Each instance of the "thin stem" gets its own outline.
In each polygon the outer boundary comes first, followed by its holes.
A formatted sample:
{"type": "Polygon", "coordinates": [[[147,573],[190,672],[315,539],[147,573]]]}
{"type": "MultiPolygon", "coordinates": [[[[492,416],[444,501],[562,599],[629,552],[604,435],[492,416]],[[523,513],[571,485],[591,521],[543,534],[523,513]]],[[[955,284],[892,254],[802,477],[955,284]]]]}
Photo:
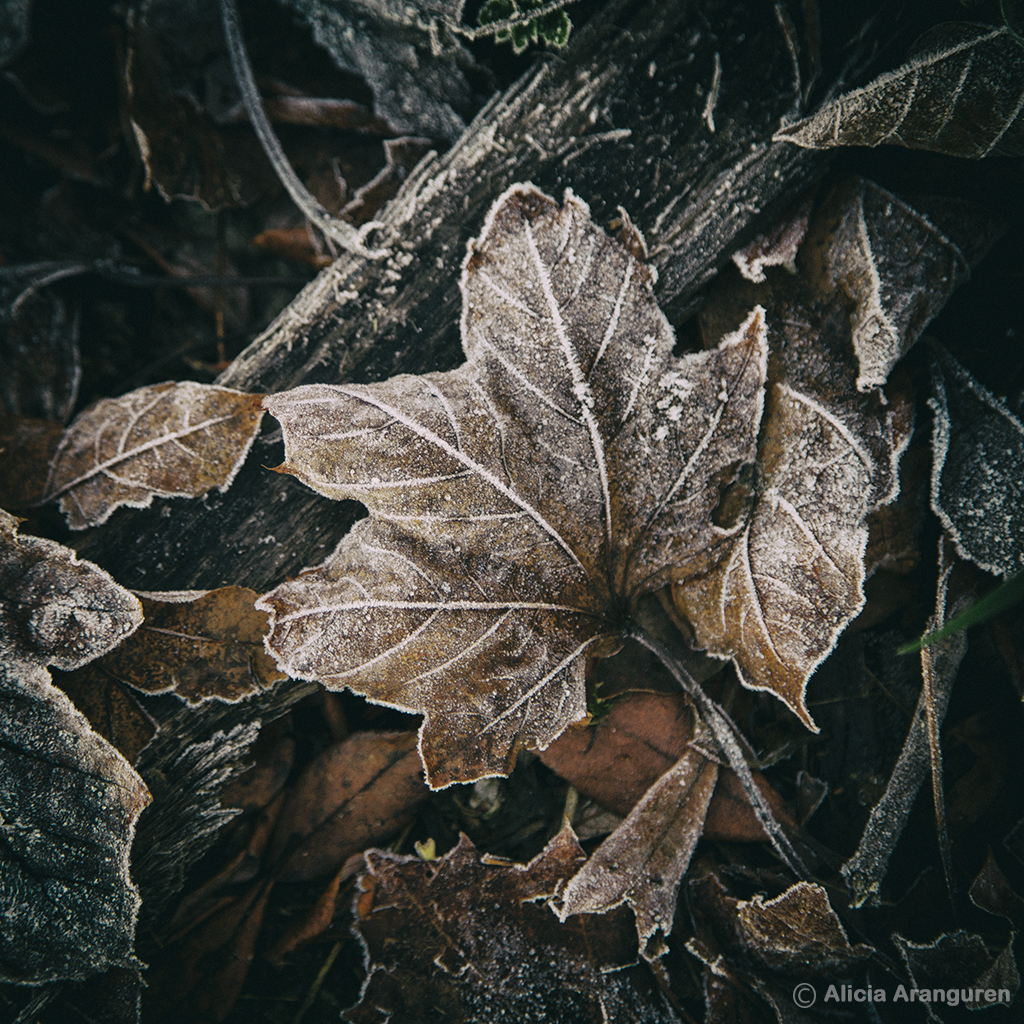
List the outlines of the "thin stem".
{"type": "Polygon", "coordinates": [[[727,715],[707,694],[665,646],[639,629],[630,632],[631,637],[656,655],[694,702],[702,718],[710,729],[731,767],[740,780],[755,815],[780,858],[795,875],[810,879],[811,875],[786,835],[756,783],[737,736],[738,731],[727,715]]]}
{"type": "Polygon", "coordinates": [[[259,140],[278,177],[299,209],[326,235],[348,251],[369,259],[379,259],[389,254],[387,249],[368,249],[364,243],[369,231],[385,226],[380,221],[371,221],[356,230],[351,225],[332,216],[303,185],[287,158],[263,108],[241,32],[239,18],[234,0],[220,0],[224,31],[234,75],[251,122],[259,140]]]}

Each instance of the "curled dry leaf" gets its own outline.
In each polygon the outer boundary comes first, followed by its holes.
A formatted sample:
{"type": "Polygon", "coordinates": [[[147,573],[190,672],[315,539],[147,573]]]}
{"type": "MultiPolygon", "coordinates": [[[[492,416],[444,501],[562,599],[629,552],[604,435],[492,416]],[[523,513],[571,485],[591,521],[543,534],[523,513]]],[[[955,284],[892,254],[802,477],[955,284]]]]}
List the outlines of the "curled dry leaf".
{"type": "Polygon", "coordinates": [[[978,159],[993,153],[1018,156],[1024,154],[1024,50],[1010,28],[961,23],[947,23],[935,27],[917,41],[911,59],[895,70],[882,75],[866,86],[827,103],[813,115],[776,133],[777,138],[810,148],[890,144],[978,159]]]}
{"type": "Polygon", "coordinates": [[[996,575],[1009,576],[1024,569],[1024,518],[1020,513],[1024,500],[1024,424],[941,347],[934,346],[933,383],[936,397],[931,404],[935,415],[933,435],[932,507],[953,539],[960,554],[983,569],[996,575]]]}
{"type": "Polygon", "coordinates": [[[831,225],[831,237],[820,258],[821,287],[840,289],[856,306],[850,313],[853,350],[860,366],[856,387],[863,392],[884,385],[897,361],[907,352],[955,289],[969,277],[969,265],[962,251],[924,216],[891,193],[866,180],[858,180],[832,207],[838,223],[831,225]]]}
{"type": "Polygon", "coordinates": [[[51,465],[44,501],[58,498],[72,530],[103,524],[119,506],[148,507],[155,497],[198,496],[216,487],[224,491],[235,477],[254,439],[262,417],[261,396],[187,381],[142,387],[118,398],[102,400],[78,416],[66,432],[51,465]]]}
{"type": "Polygon", "coordinates": [[[665,937],[672,931],[678,888],[701,834],[718,777],[718,764],[708,759],[701,750],[715,746],[710,729],[697,719],[693,742],[676,764],[655,782],[626,818],[601,845],[566,886],[559,914],[561,920],[579,913],[604,913],[626,901],[634,911],[641,951],[650,959],[667,950],[663,942],[651,941],[659,930],[665,937]]]}
{"type": "MultiPolygon", "coordinates": [[[[935,733],[943,721],[957,672],[967,649],[966,635],[959,633],[920,650],[922,669],[927,685],[922,688],[907,737],[883,795],[873,809],[855,854],[840,868],[850,889],[852,906],[859,907],[868,901],[878,902],[880,890],[890,858],[903,831],[920,788],[931,767],[930,754],[935,755],[928,733],[935,733]],[[929,730],[929,717],[934,723],[934,729],[929,730]]],[[[955,564],[947,550],[948,542],[939,539],[939,577],[934,615],[930,624],[932,628],[940,628],[947,618],[947,602],[955,609],[964,604],[968,595],[956,595],[950,602],[949,587],[955,564]]]]}
{"type": "Polygon", "coordinates": [[[268,863],[275,864],[283,857],[288,858],[275,876],[284,881],[308,880],[331,874],[352,854],[393,837],[409,822],[429,792],[422,780],[422,768],[413,732],[383,733],[359,732],[326,749],[308,765],[289,794],[269,847],[268,863]]]}
{"type": "Polygon", "coordinates": [[[546,747],[571,721],[584,717],[583,656],[618,643],[636,601],[666,582],[672,565],[686,557],[708,570],[722,554],[721,535],[710,517],[735,467],[753,463],[767,356],[763,315],[757,310],[717,350],[676,359],[673,335],[652,294],[653,272],[633,255],[640,238],[614,241],[590,223],[588,207],[568,191],[562,207],[530,185],[515,185],[496,202],[464,265],[462,335],[468,361],[461,369],[363,386],[308,386],[267,398],[266,406],[282,423],[288,460],[282,468],[331,498],[356,498],[371,509],[325,564],[265,595],[257,605],[273,614],[268,646],[286,673],[360,691],[373,700],[426,714],[420,745],[430,784],[436,787],[509,771],[520,746],[546,747]]]}
{"type": "Polygon", "coordinates": [[[604,916],[581,915],[561,924],[546,905],[586,858],[567,826],[526,866],[479,855],[465,835],[447,856],[430,861],[369,851],[356,908],[356,929],[366,949],[369,975],[359,1003],[342,1016],[355,1024],[392,1020],[412,1024],[439,1019],[470,1022],[537,1019],[579,1022],[633,1021],[653,1024],[677,1019],[663,1005],[644,967],[633,967],[637,942],[629,912],[624,909],[604,916]]]}
{"type": "Polygon", "coordinates": [[[757,1008],[761,998],[773,1008],[779,1021],[808,1019],[795,1012],[791,997],[796,979],[848,976],[853,968],[872,954],[872,947],[862,944],[852,945],[822,886],[800,881],[771,900],[759,895],[748,901],[734,899],[712,873],[689,881],[689,902],[693,916],[695,935],[686,948],[705,964],[705,993],[709,1021],[724,1022],[739,1019],[763,1019],[757,1008]]]}
{"type": "MultiPolygon", "coordinates": [[[[733,657],[745,686],[779,694],[810,728],[814,726],[803,700],[808,678],[833,648],[840,634],[862,607],[867,515],[898,494],[897,460],[909,440],[912,402],[897,391],[857,393],[857,369],[850,358],[852,334],[865,319],[868,297],[898,330],[905,348],[923,325],[920,318],[897,316],[889,300],[896,292],[895,284],[865,294],[846,284],[856,268],[877,282],[878,249],[908,247],[930,275],[948,264],[950,243],[932,229],[923,243],[917,219],[898,217],[878,220],[876,236],[863,235],[858,246],[851,242],[849,224],[865,221],[865,210],[895,199],[869,183],[853,178],[820,198],[800,254],[800,275],[778,274],[761,289],[772,351],[769,386],[756,459],[735,463],[713,518],[719,557],[715,565],[701,565],[700,556],[677,560],[672,591],[675,610],[692,625],[699,646],[719,657],[733,657]]],[[[956,281],[939,275],[926,304],[937,309],[956,281]]],[[[713,305],[731,309],[734,302],[727,293],[711,301],[707,322],[726,319],[713,305]]],[[[887,350],[890,338],[882,331],[865,337],[887,350]]]]}
{"type": "Polygon", "coordinates": [[[140,690],[152,693],[173,692],[192,705],[211,699],[234,702],[267,689],[284,677],[262,647],[267,616],[253,608],[257,593],[242,587],[226,587],[203,593],[190,601],[161,601],[156,593],[141,596],[145,619],[141,627],[129,641],[101,660],[102,668],[112,676],[140,690]]]}

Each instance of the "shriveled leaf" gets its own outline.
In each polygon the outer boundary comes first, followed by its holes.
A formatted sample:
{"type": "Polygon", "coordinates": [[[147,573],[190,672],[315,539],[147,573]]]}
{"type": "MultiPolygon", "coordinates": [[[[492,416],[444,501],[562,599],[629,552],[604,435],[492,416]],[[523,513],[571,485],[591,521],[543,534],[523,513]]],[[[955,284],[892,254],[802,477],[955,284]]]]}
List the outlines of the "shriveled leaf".
{"type": "Polygon", "coordinates": [[[125,505],[137,508],[149,507],[154,497],[198,496],[216,487],[224,491],[232,482],[254,439],[262,417],[261,395],[250,395],[225,388],[185,381],[143,387],[115,399],[103,399],[77,417],[66,432],[52,464],[43,501],[58,498],[72,530],[103,524],[115,509],[125,505]]]}
{"type": "Polygon", "coordinates": [[[775,899],[767,900],[760,896],[737,903],[736,912],[743,937],[753,955],[771,969],[800,973],[809,969],[816,973],[842,974],[872,953],[871,947],[861,944],[851,945],[838,917],[831,906],[825,889],[814,883],[798,882],[775,899]]]}
{"type": "Polygon", "coordinates": [[[859,366],[856,387],[864,392],[885,384],[894,365],[906,353],[947,300],[952,291],[969,278],[969,265],[962,251],[927,218],[889,192],[863,180],[847,192],[834,209],[839,220],[822,255],[821,286],[841,289],[856,305],[851,314],[852,342],[859,366]]]}
{"type": "Polygon", "coordinates": [[[932,507],[955,542],[959,553],[987,571],[1004,577],[1024,570],[1024,517],[1019,513],[1024,502],[1024,423],[940,347],[935,346],[933,369],[934,401],[932,507]]]}
{"type": "Polygon", "coordinates": [[[843,977],[872,954],[872,948],[862,944],[852,945],[822,886],[805,881],[793,885],[771,900],[759,895],[748,901],[735,899],[712,873],[689,882],[689,901],[695,934],[686,947],[705,964],[705,995],[709,1021],[763,1020],[762,1000],[770,1006],[779,1022],[810,1021],[794,1005],[793,997],[800,994],[796,983],[809,979],[816,981],[829,975],[843,977]]]}
{"type": "MultiPolygon", "coordinates": [[[[874,807],[856,852],[841,868],[849,888],[853,905],[858,908],[868,901],[877,902],[889,860],[903,831],[920,788],[931,768],[929,731],[934,734],[943,721],[956,675],[967,648],[965,635],[957,634],[920,651],[922,670],[928,684],[922,688],[908,734],[883,796],[874,807]],[[935,725],[929,730],[929,717],[935,725]]],[[[951,561],[944,542],[940,541],[939,554],[940,571],[933,622],[938,628],[945,621],[948,603],[953,604],[962,595],[957,595],[950,602],[949,584],[956,563],[951,561]]]]}
{"type": "Polygon", "coordinates": [[[921,944],[911,942],[895,932],[892,937],[903,958],[915,987],[921,989],[956,989],[961,1001],[971,1008],[983,1008],[1001,1002],[1006,1006],[1014,999],[1020,987],[1020,975],[1012,952],[1012,940],[996,957],[990,953],[982,937],[962,929],[941,935],[933,943],[921,944]]]}
{"type": "Polygon", "coordinates": [[[114,748],[97,735],[61,691],[52,686],[44,669],[26,664],[0,663],[0,813],[4,827],[0,839],[0,980],[37,984],[60,979],[79,979],[114,966],[134,967],[134,932],[139,899],[129,874],[129,854],[136,821],[150,797],[140,778],[114,748]]]}
{"type": "Polygon", "coordinates": [[[138,600],[93,563],[79,560],[72,550],[50,540],[17,535],[17,520],[0,509],[0,657],[9,663],[22,662],[37,666],[51,665],[64,670],[74,669],[111,650],[137,629],[143,618],[138,600]]]}
{"type": "Polygon", "coordinates": [[[956,22],[939,25],[919,39],[909,60],[892,72],[885,73],[866,86],[832,100],[813,115],[778,132],[775,137],[810,148],[891,144],[977,159],[992,154],[1024,156],[1024,51],[1010,28],[956,22]]]}
{"type": "Polygon", "coordinates": [[[969,897],[976,906],[992,914],[1004,917],[1018,932],[1024,925],[1024,899],[1016,892],[998,864],[990,848],[982,868],[974,880],[969,891],[969,897]]]}
{"type": "Polygon", "coordinates": [[[344,1013],[343,1019],[359,1024],[389,1020],[406,1024],[441,1019],[455,1023],[540,1019],[580,1022],[632,1021],[655,1022],[675,1020],[652,989],[644,968],[628,969],[635,959],[636,939],[629,911],[622,910],[603,916],[579,915],[562,925],[544,903],[557,893],[586,857],[569,828],[564,829],[526,866],[479,855],[465,836],[447,856],[430,861],[372,851],[367,853],[368,872],[360,878],[356,929],[366,949],[369,975],[359,1004],[344,1013]]]}
{"type": "MultiPolygon", "coordinates": [[[[850,359],[851,341],[864,297],[843,287],[845,269],[857,265],[864,274],[874,273],[873,248],[851,255],[847,222],[862,218],[866,201],[882,203],[888,194],[859,179],[842,183],[820,199],[800,255],[800,275],[776,274],[763,290],[772,353],[769,388],[756,461],[736,463],[713,519],[720,559],[712,566],[702,565],[699,553],[676,563],[672,595],[678,615],[692,624],[699,646],[718,657],[733,657],[745,686],[779,695],[809,727],[815,728],[804,702],[806,681],[862,606],[867,514],[894,499],[898,491],[897,462],[909,439],[912,404],[906,394],[856,391],[857,370],[850,359]]],[[[907,244],[917,225],[895,216],[877,243],[894,247],[907,244]]],[[[948,243],[934,235],[932,247],[915,246],[915,258],[932,270],[948,261],[948,243]]],[[[731,294],[723,294],[719,323],[735,308],[731,294]]],[[[944,299],[952,282],[942,279],[938,292],[944,299]]],[[[913,328],[901,322],[901,331],[909,339],[913,328]]],[[[713,307],[706,322],[716,320],[713,307]]]]}
{"type": "Polygon", "coordinates": [[[285,854],[289,854],[277,877],[284,881],[303,880],[322,877],[336,870],[349,856],[373,844],[384,842],[396,834],[412,817],[429,792],[422,780],[422,767],[416,747],[416,735],[411,732],[385,733],[359,732],[325,750],[308,765],[290,793],[270,845],[269,860],[274,863],[285,854]]]}
{"type": "Polygon", "coordinates": [[[563,208],[529,185],[516,185],[497,201],[464,264],[462,333],[468,362],[458,370],[364,386],[308,386],[267,398],[266,406],[284,427],[288,471],[329,497],[359,499],[371,509],[324,565],[280,586],[256,604],[274,615],[268,646],[287,674],[353,688],[376,701],[426,714],[420,748],[433,787],[509,771],[520,746],[546,747],[570,721],[584,717],[583,654],[622,634],[630,607],[661,584],[685,553],[709,567],[722,552],[711,514],[734,467],[753,462],[767,355],[759,309],[715,351],[674,359],[672,331],[651,294],[652,272],[631,254],[638,244],[614,242],[590,223],[588,207],[568,191],[563,208]]]}
{"type": "Polygon", "coordinates": [[[813,195],[803,200],[792,214],[769,231],[757,237],[741,250],[733,254],[733,261],[744,278],[757,284],[766,281],[764,267],[783,266],[795,270],[795,261],[798,250],[806,235],[809,218],[813,205],[813,195]]]}
{"type": "Polygon", "coordinates": [[[141,596],[145,622],[129,641],[102,660],[103,669],[131,686],[149,693],[173,692],[192,705],[211,699],[234,702],[267,689],[284,677],[262,647],[267,616],[253,608],[257,593],[242,587],[226,587],[204,593],[191,601],[160,601],[157,593],[141,596]]]}
{"type": "MultiPolygon", "coordinates": [[[[666,938],[672,929],[679,886],[704,827],[704,823],[718,776],[719,766],[694,745],[648,791],[619,827],[607,838],[566,886],[559,913],[560,920],[579,913],[603,913],[625,902],[634,910],[641,951],[650,958],[662,954],[667,947],[654,936],[660,931],[666,938]]],[[[714,740],[708,728],[698,721],[694,736],[694,743],[713,748],[714,740]]]]}

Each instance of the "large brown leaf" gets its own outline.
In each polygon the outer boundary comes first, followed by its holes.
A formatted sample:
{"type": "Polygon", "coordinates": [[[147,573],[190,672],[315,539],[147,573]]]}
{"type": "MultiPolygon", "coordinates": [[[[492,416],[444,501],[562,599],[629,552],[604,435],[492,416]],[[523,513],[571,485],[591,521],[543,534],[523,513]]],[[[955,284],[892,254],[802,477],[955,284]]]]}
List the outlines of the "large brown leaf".
{"type": "Polygon", "coordinates": [[[723,535],[710,518],[736,467],[753,462],[767,360],[763,314],[758,309],[714,351],[675,359],[673,333],[652,295],[653,272],[636,257],[644,244],[628,223],[619,242],[595,228],[585,204],[567,191],[564,207],[528,185],[516,185],[497,201],[464,264],[462,334],[468,362],[458,370],[364,386],[311,385],[268,398],[265,405],[283,424],[287,460],[283,467],[328,497],[359,499],[371,509],[325,564],[268,593],[257,605],[274,615],[268,646],[288,674],[352,688],[379,702],[425,713],[420,750],[433,787],[510,771],[518,747],[548,745],[571,721],[584,717],[583,656],[619,643],[638,598],[666,582],[674,562],[710,568],[723,553],[723,535]]]}
{"type": "Polygon", "coordinates": [[[832,100],[813,115],[780,131],[775,137],[809,148],[828,148],[836,146],[890,144],[978,159],[991,154],[1024,155],[1024,51],[1011,28],[950,22],[935,27],[919,40],[910,59],[892,72],[885,73],[866,86],[832,100]]]}
{"type": "Polygon", "coordinates": [[[78,416],[66,432],[51,465],[44,501],[59,498],[70,528],[77,529],[103,524],[118,507],[148,508],[154,497],[198,496],[216,487],[226,490],[239,469],[255,437],[262,417],[261,396],[193,382],[166,383],[141,388],[115,399],[103,399],[78,416]]]}

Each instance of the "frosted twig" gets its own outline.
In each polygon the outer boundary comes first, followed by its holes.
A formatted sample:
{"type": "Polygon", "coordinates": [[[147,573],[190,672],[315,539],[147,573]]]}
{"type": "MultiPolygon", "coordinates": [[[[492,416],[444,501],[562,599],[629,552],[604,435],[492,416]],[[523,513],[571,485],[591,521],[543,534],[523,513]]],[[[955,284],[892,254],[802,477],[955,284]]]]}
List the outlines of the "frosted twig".
{"type": "Polygon", "coordinates": [[[562,9],[575,0],[552,0],[540,7],[524,11],[507,19],[496,21],[476,27],[469,27],[446,19],[442,21],[451,31],[471,40],[490,36],[530,22],[562,9]]]}
{"type": "Polygon", "coordinates": [[[259,140],[278,177],[299,209],[328,237],[350,252],[372,259],[380,259],[388,254],[388,249],[368,249],[364,240],[370,231],[384,226],[380,221],[371,221],[357,229],[346,222],[332,216],[304,186],[290,164],[266,115],[258,92],[241,31],[235,0],[220,0],[224,31],[234,75],[251,122],[259,140]]]}

